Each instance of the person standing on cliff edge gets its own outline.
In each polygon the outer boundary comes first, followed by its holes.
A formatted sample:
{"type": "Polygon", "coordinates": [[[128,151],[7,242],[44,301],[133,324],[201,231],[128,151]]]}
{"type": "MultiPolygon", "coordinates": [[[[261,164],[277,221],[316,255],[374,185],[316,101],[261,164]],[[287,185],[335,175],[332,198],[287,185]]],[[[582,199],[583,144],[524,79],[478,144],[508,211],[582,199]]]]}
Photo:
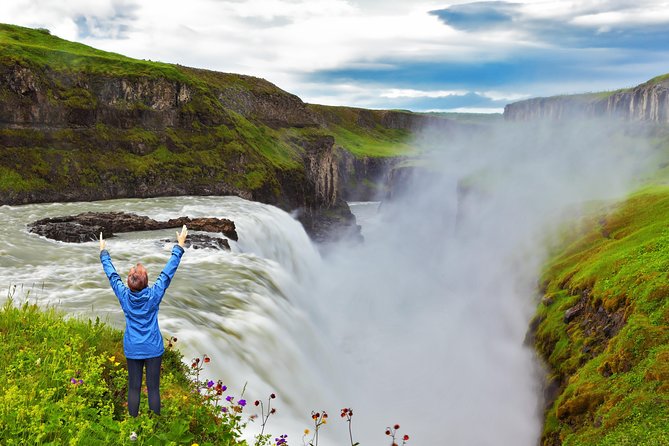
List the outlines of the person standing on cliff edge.
{"type": "Polygon", "coordinates": [[[144,266],[140,263],[130,269],[127,280],[127,287],[123,282],[112,263],[110,255],[106,248],[106,242],[100,233],[100,260],[105,273],[125,315],[126,325],[124,336],[124,352],[127,359],[128,379],[128,413],[135,418],[139,411],[140,393],[144,366],[146,369],[146,379],[149,407],[155,414],[160,415],[160,373],[162,357],[164,350],[163,338],[158,325],[158,309],[166,290],[175,274],[184,251],[184,246],[188,231],[184,224],[181,233],[177,232],[177,243],[172,250],[171,257],[153,285],[148,287],[148,274],[144,266]]]}

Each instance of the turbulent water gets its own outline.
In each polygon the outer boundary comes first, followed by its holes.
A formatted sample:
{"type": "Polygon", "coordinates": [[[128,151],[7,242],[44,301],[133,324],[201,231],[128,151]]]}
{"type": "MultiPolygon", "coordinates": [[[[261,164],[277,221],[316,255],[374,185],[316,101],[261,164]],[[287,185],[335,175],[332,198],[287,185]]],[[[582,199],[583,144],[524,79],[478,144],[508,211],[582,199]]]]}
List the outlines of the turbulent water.
{"type": "MultiPolygon", "coordinates": [[[[555,129],[503,130],[444,141],[443,135],[426,134],[418,143],[434,149],[426,153],[439,175],[422,174],[405,185],[405,194],[392,203],[352,203],[367,241],[360,245],[341,243],[322,257],[295,219],[274,207],[230,197],[189,197],[0,207],[0,287],[18,286],[17,296],[60,308],[70,314],[98,317],[122,328],[124,319],[98,262],[98,243],[65,244],[27,233],[26,224],[36,219],[94,211],[126,211],[163,219],[187,215],[231,218],[236,224],[240,242],[231,242],[232,252],[188,249],[160,309],[160,325],[164,335],[174,335],[187,359],[205,353],[213,359],[205,374],[214,379],[222,379],[236,396],[247,382],[246,398],[252,400],[276,391],[279,416],[268,425],[273,434],[288,433],[292,444],[300,444],[303,429],[310,426],[310,410],[327,410],[332,416],[321,437],[321,444],[345,444],[349,437],[337,414],[342,407],[354,408],[353,438],[363,444],[383,444],[385,427],[399,422],[414,444],[493,445],[533,446],[541,430],[540,369],[530,348],[523,343],[536,299],[536,277],[545,254],[546,237],[577,202],[622,196],[648,161],[646,148],[603,125],[555,129]]],[[[166,261],[172,244],[158,241],[174,235],[172,230],[123,234],[107,241],[116,267],[122,275],[140,259],[154,279],[166,261]]]]}

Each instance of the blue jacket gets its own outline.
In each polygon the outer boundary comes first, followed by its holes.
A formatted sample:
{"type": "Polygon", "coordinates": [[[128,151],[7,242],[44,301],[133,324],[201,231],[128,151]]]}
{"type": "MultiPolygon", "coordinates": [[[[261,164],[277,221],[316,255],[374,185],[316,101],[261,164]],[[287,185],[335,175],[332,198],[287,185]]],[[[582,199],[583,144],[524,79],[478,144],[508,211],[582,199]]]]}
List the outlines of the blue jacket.
{"type": "Polygon", "coordinates": [[[101,250],[100,258],[104,271],[108,278],[112,288],[119,301],[125,315],[126,325],[124,337],[124,351],[127,358],[132,359],[146,359],[161,356],[164,352],[164,343],[157,321],[159,305],[177,269],[184,251],[180,246],[175,245],[170,258],[165,267],[153,285],[149,286],[138,292],[131,291],[123,282],[112,263],[111,258],[107,250],[101,250]]]}

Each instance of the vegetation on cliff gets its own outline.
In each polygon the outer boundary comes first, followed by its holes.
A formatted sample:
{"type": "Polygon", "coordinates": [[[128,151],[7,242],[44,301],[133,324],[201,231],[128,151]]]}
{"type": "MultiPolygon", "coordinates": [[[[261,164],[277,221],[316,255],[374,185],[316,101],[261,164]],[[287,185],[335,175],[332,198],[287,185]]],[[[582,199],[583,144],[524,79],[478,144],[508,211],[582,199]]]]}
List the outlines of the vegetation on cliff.
{"type": "Polygon", "coordinates": [[[553,396],[557,396],[547,411],[543,435],[543,445],[669,445],[669,432],[666,428],[669,417],[669,272],[669,186],[653,186],[641,190],[613,209],[603,208],[594,213],[568,236],[569,242],[555,252],[542,278],[544,295],[533,324],[536,348],[548,364],[557,390],[553,396]]]}

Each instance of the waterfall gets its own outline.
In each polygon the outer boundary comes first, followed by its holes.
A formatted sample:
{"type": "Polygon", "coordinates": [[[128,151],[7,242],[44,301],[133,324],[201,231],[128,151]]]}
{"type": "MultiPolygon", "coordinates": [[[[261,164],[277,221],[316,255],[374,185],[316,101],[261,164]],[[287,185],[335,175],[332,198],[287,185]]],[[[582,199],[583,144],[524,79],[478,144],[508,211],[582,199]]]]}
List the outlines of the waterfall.
{"type": "MultiPolygon", "coordinates": [[[[26,224],[37,219],[89,211],[126,211],[162,220],[185,215],[223,217],[234,220],[240,237],[230,252],[188,249],[161,306],[159,321],[164,336],[175,336],[186,360],[206,353],[213,361],[205,368],[204,377],[223,380],[236,397],[246,384],[246,398],[251,401],[276,392],[278,414],[267,427],[273,434],[288,433],[292,443],[299,442],[302,430],[310,426],[310,410],[326,410],[335,416],[322,433],[321,444],[345,444],[345,425],[336,418],[341,407],[354,408],[353,436],[363,444],[384,444],[384,427],[399,423],[415,444],[492,445],[535,445],[541,429],[540,369],[531,348],[522,344],[536,301],[536,278],[546,254],[546,241],[557,226],[587,201],[622,197],[649,158],[644,146],[606,125],[582,123],[553,128],[522,128],[507,126],[473,135],[449,136],[427,132],[415,143],[424,148],[425,162],[395,202],[351,206],[362,217],[365,244],[339,244],[322,257],[297,221],[278,208],[233,197],[182,197],[116,200],[88,203],[58,203],[0,207],[0,286],[19,285],[31,301],[60,308],[68,314],[98,317],[122,329],[124,318],[99,264],[97,242],[67,245],[27,233],[26,224]]],[[[169,258],[171,244],[159,241],[175,234],[171,230],[122,234],[107,241],[112,258],[123,278],[132,264],[142,260],[153,280],[169,258]]]]}

